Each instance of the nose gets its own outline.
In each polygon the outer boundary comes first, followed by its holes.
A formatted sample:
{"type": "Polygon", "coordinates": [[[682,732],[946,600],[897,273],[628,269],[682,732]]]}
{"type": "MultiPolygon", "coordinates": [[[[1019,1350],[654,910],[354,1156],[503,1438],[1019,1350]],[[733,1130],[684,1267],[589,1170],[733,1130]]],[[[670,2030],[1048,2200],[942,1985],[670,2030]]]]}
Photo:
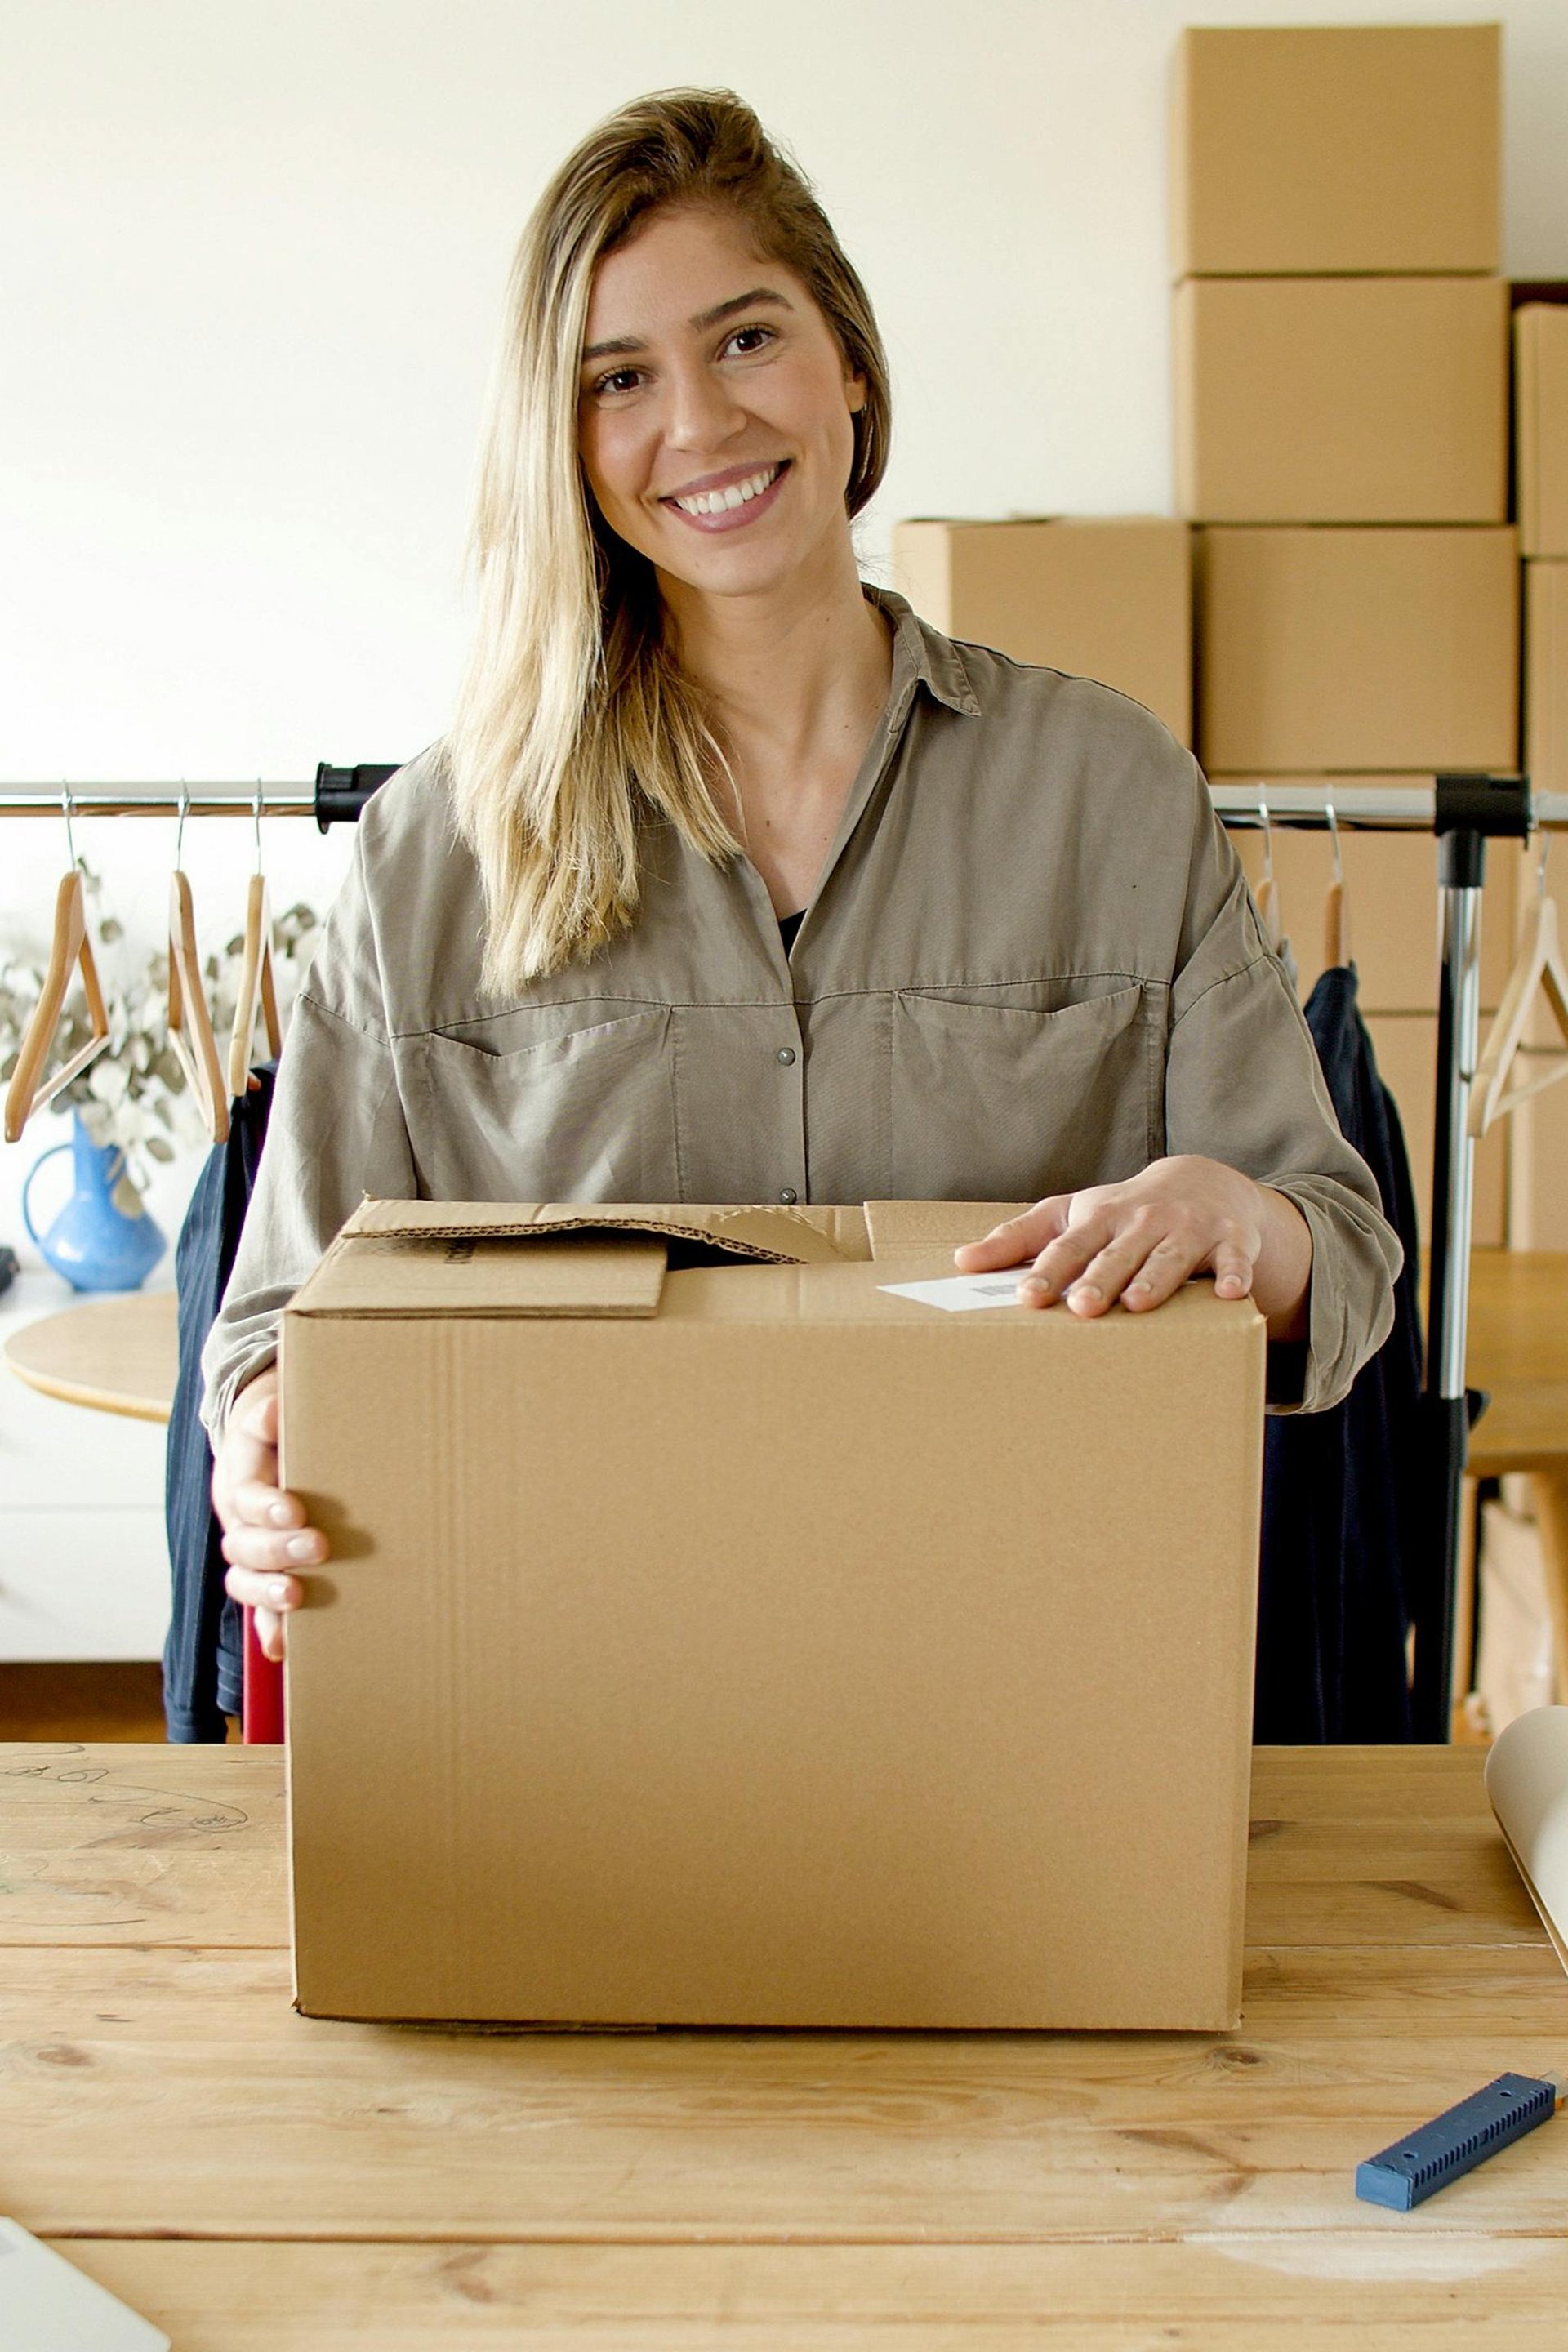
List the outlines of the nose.
{"type": "Polygon", "coordinates": [[[709,451],[718,448],[745,425],[745,413],[719,373],[698,360],[674,370],[669,373],[666,434],[670,445],[682,450],[709,451]]]}

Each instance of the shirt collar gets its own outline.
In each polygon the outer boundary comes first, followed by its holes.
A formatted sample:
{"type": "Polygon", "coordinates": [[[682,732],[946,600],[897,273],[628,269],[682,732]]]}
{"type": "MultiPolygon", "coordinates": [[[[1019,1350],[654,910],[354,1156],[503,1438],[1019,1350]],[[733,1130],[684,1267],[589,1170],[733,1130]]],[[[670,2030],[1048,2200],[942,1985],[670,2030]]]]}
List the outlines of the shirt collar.
{"type": "Polygon", "coordinates": [[[916,614],[908,601],[895,591],[863,582],[864,592],[889,620],[894,630],[892,710],[899,717],[920,683],[939,701],[967,717],[982,715],[958,645],[916,614]]]}

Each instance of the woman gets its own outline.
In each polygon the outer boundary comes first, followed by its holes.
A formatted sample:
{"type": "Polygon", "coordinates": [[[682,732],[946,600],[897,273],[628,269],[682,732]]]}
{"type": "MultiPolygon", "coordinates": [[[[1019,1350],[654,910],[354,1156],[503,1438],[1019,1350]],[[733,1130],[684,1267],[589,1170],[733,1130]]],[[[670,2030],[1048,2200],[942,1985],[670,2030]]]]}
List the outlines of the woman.
{"type": "Polygon", "coordinates": [[[1338,1136],[1304,1027],[1192,760],[1144,709],[1108,689],[949,641],[858,578],[849,525],[881,479],[890,428],[887,366],[868,300],[805,184],[731,94],[675,92],[628,106],[581,145],[543,196],[520,247],[478,506],[480,629],[451,736],[385,784],[361,817],[353,870],[293,1019],[256,1196],[204,1368],[230,1595],[252,1606],[269,1656],[327,1546],[278,1482],[275,1339],[280,1311],[363,1192],[396,1197],[668,1201],[1033,1200],[1037,1205],[957,1254],[963,1269],[1021,1265],[1021,1300],[1084,1315],[1155,1308],[1196,1271],[1268,1316],[1278,1402],[1331,1403],[1388,1330],[1398,1251],[1364,1166],[1338,1136]]]}

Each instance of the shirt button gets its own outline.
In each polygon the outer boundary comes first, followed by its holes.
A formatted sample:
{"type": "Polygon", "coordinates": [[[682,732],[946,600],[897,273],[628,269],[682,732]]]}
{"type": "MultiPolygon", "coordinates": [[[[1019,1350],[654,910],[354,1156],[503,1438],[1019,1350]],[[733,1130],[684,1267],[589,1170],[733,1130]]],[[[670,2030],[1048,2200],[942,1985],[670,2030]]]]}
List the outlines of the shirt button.
{"type": "Polygon", "coordinates": [[[784,1066],[793,1065],[796,1058],[795,1048],[784,1046],[777,1050],[777,1062],[784,1066]]]}
{"type": "Polygon", "coordinates": [[[797,1201],[797,1192],[793,1188],[785,1187],[781,1190],[778,1197],[781,1203],[787,1206],[795,1204],[797,1201]]]}

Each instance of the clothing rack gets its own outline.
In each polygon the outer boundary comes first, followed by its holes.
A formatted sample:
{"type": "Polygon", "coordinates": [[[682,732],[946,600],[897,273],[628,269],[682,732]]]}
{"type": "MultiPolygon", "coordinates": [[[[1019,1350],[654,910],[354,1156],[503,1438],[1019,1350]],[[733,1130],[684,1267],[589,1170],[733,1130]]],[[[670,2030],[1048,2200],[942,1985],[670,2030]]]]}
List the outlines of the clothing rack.
{"type": "MultiPolygon", "coordinates": [[[[1448,1742],[1463,1477],[1470,1419],[1466,1359],[1475,1148],[1468,1128],[1468,1100],[1479,1055],[1481,899],[1487,840],[1568,829],[1568,793],[1531,794],[1527,778],[1464,773],[1406,785],[1290,785],[1210,783],[1211,799],[1226,827],[1426,832],[1436,837],[1442,919],[1430,1250],[1423,1405],[1431,1480],[1425,1588],[1413,1600],[1415,1636],[1413,1716],[1416,1738],[1442,1745],[1448,1742]]],[[[0,789],[0,814],[42,817],[313,816],[323,834],[333,823],[354,822],[373,791],[395,772],[395,763],[335,768],[322,762],[311,788],[297,783],[26,784],[0,789]]]]}

